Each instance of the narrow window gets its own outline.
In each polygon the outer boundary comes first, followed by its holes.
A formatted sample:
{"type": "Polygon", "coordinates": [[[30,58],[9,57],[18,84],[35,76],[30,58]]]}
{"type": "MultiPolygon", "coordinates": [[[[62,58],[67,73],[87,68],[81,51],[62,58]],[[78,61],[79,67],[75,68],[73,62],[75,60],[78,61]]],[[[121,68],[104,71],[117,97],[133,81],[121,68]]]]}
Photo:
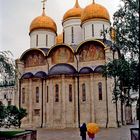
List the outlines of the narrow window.
{"type": "Polygon", "coordinates": [[[55,102],[59,102],[59,87],[56,83],[55,88],[55,102]]]}
{"type": "Polygon", "coordinates": [[[38,35],[36,35],[36,46],[38,46],[38,35]]]}
{"type": "Polygon", "coordinates": [[[48,104],[49,96],[48,93],[49,95],[48,90],[48,85],[47,88],[47,102],[48,104]]]}
{"type": "Polygon", "coordinates": [[[24,105],[25,101],[25,88],[22,88],[22,102],[24,105]]]}
{"type": "Polygon", "coordinates": [[[82,101],[86,101],[86,89],[85,84],[82,84],[82,101]]]}
{"type": "Polygon", "coordinates": [[[7,95],[5,93],[4,95],[4,99],[7,99],[7,95]]]}
{"type": "Polygon", "coordinates": [[[39,87],[36,87],[36,103],[39,103],[39,87]]]}
{"type": "Polygon", "coordinates": [[[105,30],[104,24],[103,25],[103,34],[105,30]]]}
{"type": "Polygon", "coordinates": [[[48,46],[48,35],[46,35],[46,46],[48,46]]]}
{"type": "Polygon", "coordinates": [[[3,105],[2,101],[0,101],[0,105],[3,105]]]}
{"type": "Polygon", "coordinates": [[[73,26],[71,30],[72,32],[72,43],[74,43],[74,30],[73,26]]]}
{"type": "Polygon", "coordinates": [[[69,102],[72,102],[72,85],[70,83],[69,88],[69,102]]]}
{"type": "Polygon", "coordinates": [[[98,86],[99,98],[99,100],[102,100],[102,83],[100,82],[99,81],[98,86]]]}
{"type": "Polygon", "coordinates": [[[92,37],[94,37],[94,24],[92,24],[92,37]]]}
{"type": "Polygon", "coordinates": [[[8,101],[8,106],[12,105],[11,104],[11,101],[8,101]]]}

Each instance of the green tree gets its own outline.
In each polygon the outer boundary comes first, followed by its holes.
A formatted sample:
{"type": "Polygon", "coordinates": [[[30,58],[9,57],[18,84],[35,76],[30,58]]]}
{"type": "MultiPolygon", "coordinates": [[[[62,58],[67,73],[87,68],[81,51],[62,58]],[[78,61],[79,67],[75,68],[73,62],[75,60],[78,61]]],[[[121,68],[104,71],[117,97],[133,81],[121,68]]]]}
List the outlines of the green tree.
{"type": "Polygon", "coordinates": [[[26,109],[22,108],[17,108],[16,106],[12,105],[6,107],[2,105],[0,105],[0,127],[4,127],[3,126],[8,128],[12,126],[16,127],[20,127],[21,123],[21,121],[27,114],[26,109]]]}
{"type": "Polygon", "coordinates": [[[3,82],[8,83],[6,82],[10,79],[14,79],[15,77],[15,66],[14,61],[11,57],[12,55],[10,51],[0,51],[0,76],[3,82]]]}
{"type": "MultiPolygon", "coordinates": [[[[118,85],[121,92],[122,92],[125,86],[128,89],[132,89],[136,91],[139,89],[139,64],[138,62],[133,60],[134,61],[128,61],[123,57],[119,59],[115,59],[111,61],[105,65],[104,64],[103,70],[104,68],[103,72],[103,76],[111,77],[112,79],[112,76],[115,80],[115,85],[117,87],[114,87],[116,90],[118,85]]],[[[119,100],[125,101],[129,99],[129,95],[126,95],[127,98],[122,97],[124,96],[119,95],[117,96],[121,99],[119,100]]]]}
{"type": "Polygon", "coordinates": [[[115,27],[116,33],[116,41],[117,45],[120,49],[121,51],[125,53],[127,52],[131,53],[131,57],[134,58],[135,56],[139,57],[139,0],[121,0],[121,4],[119,10],[114,13],[113,18],[114,21],[113,26],[115,27]]]}
{"type": "Polygon", "coordinates": [[[12,105],[8,106],[7,107],[7,123],[8,121],[7,125],[12,125],[16,127],[16,126],[20,127],[21,123],[21,121],[27,114],[26,109],[20,108],[19,109],[15,106],[12,105]]]}
{"type": "Polygon", "coordinates": [[[116,104],[116,120],[118,124],[118,112],[117,103],[119,99],[121,102],[121,114],[122,118],[121,119],[123,125],[123,106],[124,102],[127,106],[131,106],[131,104],[133,100],[130,95],[129,91],[131,90],[129,89],[138,90],[139,86],[139,64],[138,62],[133,60],[134,61],[128,61],[122,57],[118,59],[115,59],[111,61],[105,65],[104,64],[103,71],[103,76],[110,77],[110,78],[114,78],[114,83],[113,96],[113,100],[116,104]],[[126,88],[128,89],[126,93],[124,89],[125,88],[126,90],[126,88]],[[123,90],[125,93],[126,94],[122,94],[123,90]]]}
{"type": "Polygon", "coordinates": [[[1,103],[0,108],[0,127],[4,126],[4,120],[6,116],[6,111],[5,113],[6,109],[5,111],[5,105],[4,107],[1,103]]]}

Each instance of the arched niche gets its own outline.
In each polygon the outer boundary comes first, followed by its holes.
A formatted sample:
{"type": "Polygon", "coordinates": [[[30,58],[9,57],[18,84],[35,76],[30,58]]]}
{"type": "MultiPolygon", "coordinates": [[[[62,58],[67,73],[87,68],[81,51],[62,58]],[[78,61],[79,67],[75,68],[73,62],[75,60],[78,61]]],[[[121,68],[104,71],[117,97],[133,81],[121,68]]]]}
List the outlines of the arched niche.
{"type": "Polygon", "coordinates": [[[23,54],[20,59],[20,60],[24,62],[24,67],[27,68],[25,67],[30,67],[41,66],[46,64],[46,56],[45,58],[46,55],[43,50],[39,49],[30,49],[25,52],[23,54]]]}
{"type": "Polygon", "coordinates": [[[79,46],[78,50],[77,48],[77,52],[79,55],[79,61],[81,62],[94,61],[99,60],[103,60],[105,59],[105,55],[104,46],[101,42],[97,41],[88,41],[86,42],[85,42],[79,46]]]}
{"type": "Polygon", "coordinates": [[[57,45],[50,49],[49,54],[48,52],[48,57],[52,58],[51,59],[51,63],[53,64],[64,63],[70,63],[74,62],[74,53],[73,49],[69,46],[60,44],[61,45],[57,45]]]}

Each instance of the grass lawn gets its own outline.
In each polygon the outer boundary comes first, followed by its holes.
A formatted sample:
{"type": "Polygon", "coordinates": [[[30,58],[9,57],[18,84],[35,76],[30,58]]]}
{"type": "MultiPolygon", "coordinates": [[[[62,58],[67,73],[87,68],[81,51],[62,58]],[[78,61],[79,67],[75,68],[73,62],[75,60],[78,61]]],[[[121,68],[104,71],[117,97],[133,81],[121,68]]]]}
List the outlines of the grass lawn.
{"type": "Polygon", "coordinates": [[[0,137],[4,137],[8,138],[12,137],[17,134],[24,132],[26,131],[0,131],[0,137]]]}

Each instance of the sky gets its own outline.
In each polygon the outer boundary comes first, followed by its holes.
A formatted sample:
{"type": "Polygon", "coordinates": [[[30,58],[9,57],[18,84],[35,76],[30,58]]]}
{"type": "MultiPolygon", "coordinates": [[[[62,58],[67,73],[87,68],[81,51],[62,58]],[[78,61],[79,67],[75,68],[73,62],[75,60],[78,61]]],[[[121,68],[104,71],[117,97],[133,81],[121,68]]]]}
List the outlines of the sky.
{"type": "MultiPolygon", "coordinates": [[[[30,48],[30,43],[29,28],[31,23],[33,19],[42,14],[42,5],[41,0],[0,0],[0,51],[9,51],[13,54],[13,58],[15,59],[19,59],[23,52],[30,48]]],[[[55,22],[57,26],[57,32],[59,35],[62,31],[62,20],[65,13],[67,11],[72,8],[75,4],[75,0],[47,0],[45,7],[46,15],[52,18],[55,22]]],[[[95,0],[95,2],[102,5],[107,8],[108,11],[110,15],[111,21],[112,22],[113,22],[112,18],[114,13],[119,9],[120,0],[95,0]]],[[[92,3],[93,0],[79,0],[79,5],[83,8],[92,3]]]]}

